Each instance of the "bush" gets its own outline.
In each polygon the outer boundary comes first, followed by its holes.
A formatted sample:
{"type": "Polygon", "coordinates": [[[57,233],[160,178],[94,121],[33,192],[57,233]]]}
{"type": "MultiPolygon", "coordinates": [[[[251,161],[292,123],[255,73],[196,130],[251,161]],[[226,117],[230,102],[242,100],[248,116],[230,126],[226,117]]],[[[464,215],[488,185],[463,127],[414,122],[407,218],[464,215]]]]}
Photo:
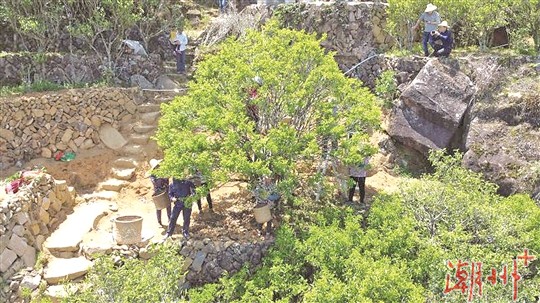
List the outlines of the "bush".
{"type": "MultiPolygon", "coordinates": [[[[361,217],[348,212],[329,211],[322,215],[306,231],[294,233],[289,227],[282,227],[277,234],[276,243],[260,268],[254,272],[247,268],[238,275],[222,279],[219,283],[192,290],[188,293],[192,302],[456,302],[467,300],[459,291],[443,295],[446,274],[455,275],[446,266],[446,261],[468,260],[483,263],[484,281],[493,266],[499,271],[505,263],[511,273],[512,259],[526,248],[536,255],[540,252],[540,210],[528,196],[520,195],[504,198],[496,195],[496,186],[482,180],[480,176],[460,166],[461,155],[447,156],[439,152],[430,157],[435,169],[434,173],[403,184],[401,192],[393,195],[381,195],[376,198],[369,213],[367,229],[360,228],[361,217]]],[[[520,260],[519,273],[524,277],[519,282],[519,302],[534,302],[534,297],[539,295],[540,279],[533,264],[526,268],[520,260]]],[[[512,294],[510,287],[492,286],[485,282],[483,302],[510,302],[512,294]]]]}
{"type": "Polygon", "coordinates": [[[154,250],[155,255],[147,261],[136,259],[123,259],[120,265],[115,263],[110,256],[99,257],[85,279],[84,286],[79,294],[73,294],[63,301],[67,303],[100,303],[111,302],[120,303],[175,302],[180,297],[179,282],[185,274],[182,270],[184,259],[179,255],[177,247],[160,245],[154,250]]]}
{"type": "Polygon", "coordinates": [[[376,81],[375,92],[377,96],[381,99],[385,108],[391,108],[393,104],[394,99],[396,98],[397,88],[395,77],[395,72],[392,70],[383,71],[379,76],[376,81]]]}

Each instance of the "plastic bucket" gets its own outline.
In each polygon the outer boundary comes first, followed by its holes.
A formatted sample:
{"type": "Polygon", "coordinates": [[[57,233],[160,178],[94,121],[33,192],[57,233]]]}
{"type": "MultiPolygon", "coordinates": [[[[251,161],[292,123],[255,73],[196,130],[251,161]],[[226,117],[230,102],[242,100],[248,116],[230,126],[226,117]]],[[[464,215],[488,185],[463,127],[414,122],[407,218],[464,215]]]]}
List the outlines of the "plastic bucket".
{"type": "Polygon", "coordinates": [[[142,224],[143,218],[139,216],[121,216],[114,219],[114,237],[117,243],[121,245],[124,244],[135,244],[141,242],[142,238],[141,234],[142,230],[142,224]]]}
{"type": "Polygon", "coordinates": [[[264,223],[272,220],[271,210],[270,209],[270,205],[268,204],[259,204],[253,209],[255,218],[258,224],[259,223],[264,223]]]}
{"type": "Polygon", "coordinates": [[[152,197],[154,203],[157,210],[160,210],[166,208],[170,205],[170,200],[166,190],[163,193],[153,196],[152,197]]]}

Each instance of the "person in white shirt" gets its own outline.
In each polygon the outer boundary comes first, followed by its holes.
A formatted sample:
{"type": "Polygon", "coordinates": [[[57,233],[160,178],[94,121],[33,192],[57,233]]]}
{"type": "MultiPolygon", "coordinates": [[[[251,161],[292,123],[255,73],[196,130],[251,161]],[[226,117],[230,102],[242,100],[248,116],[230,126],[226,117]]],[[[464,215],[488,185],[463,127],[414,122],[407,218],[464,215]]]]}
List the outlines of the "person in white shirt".
{"type": "Polygon", "coordinates": [[[180,30],[176,32],[176,35],[170,35],[175,37],[171,38],[171,43],[175,46],[175,50],[174,50],[176,58],[177,64],[177,73],[182,74],[186,73],[186,58],[185,54],[188,42],[188,39],[185,33],[181,30],[180,30]]]}
{"type": "Polygon", "coordinates": [[[432,48],[436,48],[432,38],[432,32],[436,31],[438,26],[441,22],[441,16],[436,12],[437,8],[436,6],[430,3],[427,6],[424,13],[422,13],[416,23],[412,28],[413,30],[417,30],[421,22],[424,22],[424,30],[422,36],[422,45],[424,52],[425,57],[429,56],[428,42],[432,48]]]}

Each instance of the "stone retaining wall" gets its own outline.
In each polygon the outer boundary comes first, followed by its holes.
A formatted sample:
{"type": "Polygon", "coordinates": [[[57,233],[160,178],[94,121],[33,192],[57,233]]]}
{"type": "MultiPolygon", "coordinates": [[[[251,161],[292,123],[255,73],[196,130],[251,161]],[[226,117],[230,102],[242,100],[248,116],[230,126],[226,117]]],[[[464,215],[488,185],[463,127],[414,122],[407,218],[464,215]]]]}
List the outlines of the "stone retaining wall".
{"type": "MultiPolygon", "coordinates": [[[[386,12],[387,4],[383,3],[363,2],[312,2],[280,5],[274,13],[281,15],[281,19],[290,27],[305,30],[310,33],[316,33],[321,36],[325,34],[327,38],[322,44],[327,50],[336,52],[335,58],[341,70],[346,71],[358,63],[382,50],[386,50],[393,46],[395,40],[383,29],[386,25],[386,12]]],[[[362,67],[370,72],[366,74],[379,73],[382,68],[377,60],[369,60],[362,67]]],[[[374,84],[372,77],[364,77],[363,73],[358,73],[359,78],[372,88],[374,84]]]]}
{"type": "Polygon", "coordinates": [[[192,286],[210,282],[215,282],[225,273],[232,274],[237,272],[247,263],[255,266],[260,264],[263,256],[274,241],[268,240],[260,242],[238,242],[230,240],[215,240],[205,239],[203,240],[189,241],[183,245],[180,252],[185,258],[184,269],[190,268],[185,280],[192,286]]]}
{"type": "MultiPolygon", "coordinates": [[[[48,81],[60,84],[87,83],[97,82],[103,79],[107,75],[101,61],[96,55],[51,54],[31,53],[14,53],[0,56],[0,86],[6,86],[19,85],[23,83],[32,83],[38,81],[48,81]]],[[[152,82],[156,80],[163,70],[161,57],[158,55],[151,55],[147,57],[126,54],[122,56],[117,60],[115,74],[118,81],[129,83],[131,75],[140,75],[152,82]]]]}
{"type": "MultiPolygon", "coordinates": [[[[268,240],[248,242],[241,242],[226,238],[214,239],[206,238],[202,240],[197,240],[179,241],[179,247],[180,253],[185,259],[182,271],[189,271],[183,281],[185,287],[189,287],[196,286],[211,282],[215,282],[225,274],[232,274],[238,272],[244,265],[248,263],[253,266],[258,266],[261,262],[263,257],[273,243],[273,240],[268,240]]],[[[117,245],[110,249],[106,248],[97,249],[93,248],[83,247],[82,251],[88,258],[92,259],[93,255],[106,254],[113,254],[116,262],[120,262],[121,257],[148,259],[152,257],[152,255],[147,247],[140,248],[136,245],[117,245]]]]}
{"type": "Polygon", "coordinates": [[[38,156],[50,158],[58,151],[72,151],[77,152],[78,149],[88,149],[100,143],[99,130],[102,125],[109,124],[118,129],[117,123],[130,121],[137,110],[133,100],[138,92],[138,89],[104,88],[93,88],[90,89],[65,90],[34,97],[25,96],[6,100],[0,100],[0,111],[2,115],[0,119],[0,169],[4,169],[16,164],[22,166],[24,162],[38,156]]]}
{"type": "Polygon", "coordinates": [[[41,173],[38,177],[34,178],[31,183],[22,187],[18,193],[6,196],[0,203],[0,302],[12,302],[5,296],[9,291],[10,277],[23,268],[35,266],[36,261],[36,253],[40,250],[45,239],[60,223],[64,221],[68,213],[72,211],[75,201],[76,194],[73,187],[68,187],[66,181],[54,180],[50,175],[41,173]]]}

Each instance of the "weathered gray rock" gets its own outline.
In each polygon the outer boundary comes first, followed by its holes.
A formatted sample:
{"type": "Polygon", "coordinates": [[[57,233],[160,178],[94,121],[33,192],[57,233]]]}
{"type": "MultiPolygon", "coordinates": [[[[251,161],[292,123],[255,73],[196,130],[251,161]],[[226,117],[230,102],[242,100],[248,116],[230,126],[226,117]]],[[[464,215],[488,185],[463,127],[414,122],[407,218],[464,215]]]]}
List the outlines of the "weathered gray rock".
{"type": "Polygon", "coordinates": [[[50,284],[57,284],[63,280],[71,280],[75,279],[84,275],[92,265],[92,263],[83,257],[77,257],[79,258],[63,259],[54,258],[50,260],[44,272],[44,279],[50,284]]]}
{"type": "Polygon", "coordinates": [[[207,254],[201,251],[200,251],[196,253],[196,254],[192,264],[191,265],[194,271],[199,272],[201,271],[203,263],[205,259],[207,254]]]}
{"type": "Polygon", "coordinates": [[[150,89],[154,88],[153,84],[144,77],[145,76],[140,75],[136,74],[138,75],[132,75],[130,78],[130,84],[133,86],[137,86],[143,89],[150,89]]]}
{"type": "Polygon", "coordinates": [[[400,105],[393,109],[388,129],[389,135],[397,141],[427,156],[430,149],[456,148],[461,139],[461,126],[470,101],[475,91],[472,81],[456,67],[443,63],[437,59],[432,59],[424,67],[415,79],[403,93],[400,98],[400,105]]]}
{"type": "Polygon", "coordinates": [[[14,252],[19,256],[23,256],[26,251],[28,247],[27,243],[26,243],[25,239],[24,239],[20,237],[15,234],[13,234],[7,246],[10,249],[14,252]]]}
{"type": "Polygon", "coordinates": [[[35,290],[39,285],[41,281],[41,276],[39,275],[26,275],[21,282],[20,286],[23,287],[27,288],[31,290],[35,290]]]}
{"type": "Polygon", "coordinates": [[[0,272],[6,272],[13,263],[17,258],[17,254],[12,251],[9,249],[4,249],[4,250],[0,255],[0,272]]]}
{"type": "Polygon", "coordinates": [[[118,150],[127,144],[128,141],[124,138],[122,134],[111,125],[109,124],[105,124],[101,126],[99,132],[99,136],[104,145],[113,150],[118,150]]]}
{"type": "Polygon", "coordinates": [[[179,89],[181,86],[176,82],[171,79],[166,75],[161,75],[156,79],[155,84],[155,88],[160,89],[179,89]]]}

